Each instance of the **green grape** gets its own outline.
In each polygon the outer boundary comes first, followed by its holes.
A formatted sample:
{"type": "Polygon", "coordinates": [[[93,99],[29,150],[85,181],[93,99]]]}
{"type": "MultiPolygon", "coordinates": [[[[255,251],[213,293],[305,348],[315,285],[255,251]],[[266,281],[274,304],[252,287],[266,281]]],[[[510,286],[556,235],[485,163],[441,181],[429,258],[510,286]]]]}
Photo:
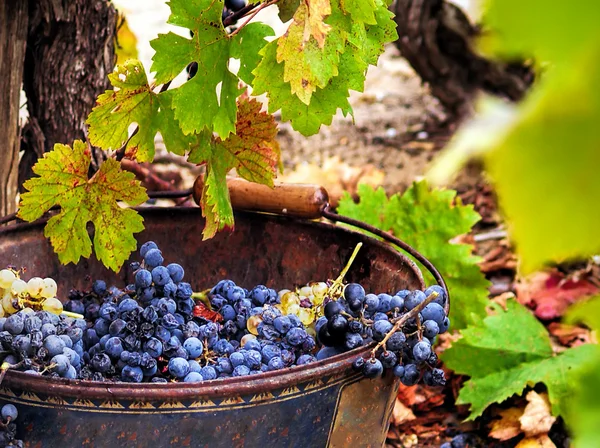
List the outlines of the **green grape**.
{"type": "Polygon", "coordinates": [[[46,298],[42,303],[42,309],[46,311],[50,312],[54,314],[59,315],[63,312],[63,306],[61,302],[56,298],[46,298]]]}
{"type": "Polygon", "coordinates": [[[16,279],[17,278],[13,270],[7,269],[3,269],[1,270],[0,271],[0,287],[5,289],[10,288],[12,284],[16,279]]]}
{"type": "Polygon", "coordinates": [[[27,293],[33,298],[42,298],[42,292],[45,286],[43,278],[38,277],[32,277],[27,283],[27,293]]]}
{"type": "Polygon", "coordinates": [[[294,305],[294,304],[299,306],[300,302],[300,300],[299,296],[295,293],[290,291],[290,292],[285,293],[281,298],[281,304],[282,304],[284,308],[289,309],[290,305],[294,305]]]}
{"type": "Polygon", "coordinates": [[[297,315],[300,320],[305,326],[309,326],[315,319],[315,314],[313,309],[309,308],[300,308],[297,315]]]}
{"type": "Polygon", "coordinates": [[[26,293],[27,289],[27,282],[21,279],[15,279],[10,287],[10,293],[14,296],[16,297],[26,293]]]}
{"type": "Polygon", "coordinates": [[[44,287],[42,291],[41,296],[44,298],[52,298],[56,297],[57,293],[57,284],[55,280],[51,278],[46,278],[42,281],[44,282],[44,287]]]}

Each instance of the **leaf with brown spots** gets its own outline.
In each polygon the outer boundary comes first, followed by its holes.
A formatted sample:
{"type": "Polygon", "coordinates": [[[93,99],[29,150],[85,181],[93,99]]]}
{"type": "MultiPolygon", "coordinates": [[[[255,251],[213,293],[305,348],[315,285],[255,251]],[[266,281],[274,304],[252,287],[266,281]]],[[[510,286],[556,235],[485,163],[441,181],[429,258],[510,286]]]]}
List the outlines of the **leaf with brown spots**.
{"type": "Polygon", "coordinates": [[[76,139],[72,150],[68,145],[56,144],[53,150],[44,154],[33,167],[33,172],[39,176],[25,181],[24,186],[28,191],[22,195],[18,216],[28,222],[39,218],[54,205],[58,205],[61,209],[59,213],[48,220],[44,233],[50,240],[62,264],[77,263],[82,256],[86,258],[90,256],[92,243],[86,225],[91,221],[94,225],[94,249],[96,257],[108,268],[118,271],[124,262],[138,246],[133,234],[144,230],[142,217],[133,209],[120,207],[119,201],[124,201],[132,205],[139,205],[148,199],[146,192],[132,173],[122,171],[119,162],[113,159],[106,160],[92,177],[87,178],[91,157],[90,152],[85,143],[76,139]]]}
{"type": "Polygon", "coordinates": [[[276,139],[277,127],[274,117],[261,111],[261,103],[244,95],[239,99],[236,126],[236,132],[224,140],[220,138],[212,139],[207,135],[203,135],[189,157],[190,162],[207,165],[201,200],[202,210],[207,222],[203,233],[205,239],[211,238],[216,232],[225,228],[233,228],[233,216],[226,181],[226,174],[234,167],[240,176],[250,181],[272,186],[277,170],[280,165],[280,148],[276,139]]]}

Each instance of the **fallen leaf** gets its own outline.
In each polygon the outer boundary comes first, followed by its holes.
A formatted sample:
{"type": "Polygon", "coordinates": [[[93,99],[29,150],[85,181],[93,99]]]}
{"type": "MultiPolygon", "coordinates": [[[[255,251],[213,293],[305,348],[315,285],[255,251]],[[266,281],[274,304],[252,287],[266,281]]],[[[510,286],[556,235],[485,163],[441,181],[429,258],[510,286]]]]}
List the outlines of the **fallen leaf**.
{"type": "Polygon", "coordinates": [[[527,437],[539,436],[540,435],[547,434],[557,418],[551,415],[551,407],[546,393],[540,394],[534,391],[531,391],[525,396],[528,402],[523,414],[520,418],[521,428],[527,437]]]}
{"type": "Polygon", "coordinates": [[[529,437],[522,440],[514,447],[516,448],[556,448],[556,445],[552,441],[547,434],[535,437],[529,437]]]}
{"type": "Polygon", "coordinates": [[[491,422],[491,428],[489,434],[490,437],[502,441],[506,441],[518,436],[522,433],[520,420],[518,419],[523,415],[524,409],[520,408],[512,407],[514,408],[504,409],[496,412],[500,418],[491,422]]]}
{"type": "Polygon", "coordinates": [[[549,333],[558,340],[559,343],[567,347],[577,346],[588,343],[595,343],[595,338],[593,338],[589,329],[583,328],[578,326],[555,322],[551,322],[548,326],[549,333]]]}
{"type": "Polygon", "coordinates": [[[444,403],[445,398],[441,391],[436,388],[431,388],[420,385],[408,387],[401,384],[398,393],[398,398],[404,405],[409,407],[418,412],[424,412],[440,406],[444,403]]]}
{"type": "Polygon", "coordinates": [[[410,408],[403,404],[401,400],[397,398],[395,402],[394,407],[392,414],[391,423],[393,426],[397,426],[405,422],[414,420],[416,418],[414,414],[410,408]]]}
{"type": "Polygon", "coordinates": [[[594,294],[598,293],[600,289],[592,283],[584,278],[572,279],[557,271],[547,272],[536,273],[520,281],[516,286],[517,296],[517,300],[521,303],[533,309],[536,316],[543,320],[550,320],[562,316],[569,305],[575,302],[594,294]]]}

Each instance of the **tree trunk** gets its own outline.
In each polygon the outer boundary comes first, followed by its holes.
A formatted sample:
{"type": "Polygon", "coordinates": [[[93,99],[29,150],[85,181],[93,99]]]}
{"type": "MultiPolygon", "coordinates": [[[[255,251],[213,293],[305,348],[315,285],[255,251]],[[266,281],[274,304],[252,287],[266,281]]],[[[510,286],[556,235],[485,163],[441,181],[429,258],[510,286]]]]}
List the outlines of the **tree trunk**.
{"type": "MultiPolygon", "coordinates": [[[[114,39],[116,28],[116,14],[112,3],[107,0],[37,0],[31,2],[29,14],[29,26],[23,83],[28,102],[29,120],[23,132],[22,147],[24,151],[19,168],[19,184],[31,176],[31,166],[43,153],[52,149],[55,143],[72,144],[75,139],[85,139],[85,121],[95,102],[96,97],[110,86],[107,76],[114,69],[114,39]]],[[[103,157],[99,150],[95,155],[96,163],[103,157]]]]}
{"type": "Polygon", "coordinates": [[[487,60],[474,51],[472,43],[477,34],[477,30],[459,8],[444,0],[396,0],[395,8],[397,28],[399,36],[396,45],[422,79],[429,84],[432,92],[450,112],[460,115],[470,110],[470,101],[475,93],[482,90],[516,101],[522,98],[533,80],[533,71],[521,62],[507,63],[487,60]]]}
{"type": "Polygon", "coordinates": [[[4,216],[15,211],[16,207],[15,199],[17,191],[17,174],[20,136],[19,129],[19,121],[20,95],[27,37],[28,11],[28,0],[5,0],[0,2],[0,215],[4,216]]]}

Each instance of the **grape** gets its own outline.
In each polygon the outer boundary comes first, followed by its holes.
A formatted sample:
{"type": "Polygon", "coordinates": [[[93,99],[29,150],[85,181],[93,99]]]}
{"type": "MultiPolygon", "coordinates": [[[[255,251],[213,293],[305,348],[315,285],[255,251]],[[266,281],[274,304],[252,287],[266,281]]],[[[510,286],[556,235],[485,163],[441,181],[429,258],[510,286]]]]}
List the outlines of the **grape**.
{"type": "Polygon", "coordinates": [[[57,355],[62,354],[64,349],[66,346],[65,342],[58,336],[54,335],[50,335],[44,339],[43,347],[48,351],[48,356],[53,357],[57,355]]]}
{"type": "Polygon", "coordinates": [[[432,338],[436,336],[439,332],[439,327],[438,325],[435,321],[431,320],[426,320],[423,324],[423,335],[428,338],[432,338]]]}
{"type": "Polygon", "coordinates": [[[180,264],[176,263],[170,263],[167,267],[168,272],[170,277],[173,282],[177,283],[183,280],[184,274],[184,270],[180,264]]]}
{"type": "Polygon", "coordinates": [[[404,307],[404,298],[401,297],[397,295],[396,295],[394,296],[393,296],[390,302],[390,309],[393,311],[398,310],[402,310],[404,307]]]}
{"type": "Polygon", "coordinates": [[[404,370],[404,375],[400,378],[402,383],[407,386],[411,386],[417,383],[419,376],[419,372],[417,366],[414,364],[406,364],[404,370]]]}
{"type": "Polygon", "coordinates": [[[116,337],[111,337],[106,341],[105,348],[105,352],[110,356],[114,358],[119,358],[121,353],[123,352],[123,346],[120,338],[116,337]]]}
{"type": "Polygon", "coordinates": [[[60,315],[63,311],[63,306],[61,302],[56,298],[47,298],[42,302],[42,306],[43,310],[50,312],[56,315],[60,315]]]}
{"type": "Polygon", "coordinates": [[[184,349],[186,350],[190,358],[197,358],[202,354],[203,350],[203,344],[197,337],[192,337],[185,340],[183,344],[184,349]]]}
{"type": "Polygon", "coordinates": [[[16,408],[13,404],[5,404],[0,411],[3,420],[5,421],[9,419],[13,421],[17,419],[18,415],[18,412],[16,408]]]}
{"type": "Polygon", "coordinates": [[[201,375],[204,380],[211,380],[216,379],[218,375],[216,370],[214,367],[210,366],[206,366],[202,368],[200,372],[201,375]]]}
{"type": "Polygon", "coordinates": [[[439,334],[445,333],[449,328],[450,324],[450,320],[447,316],[443,321],[441,325],[439,325],[439,334]]]}
{"type": "Polygon", "coordinates": [[[274,319],[273,324],[276,330],[283,334],[287,333],[292,327],[291,319],[287,316],[281,316],[274,319]]]}
{"type": "Polygon", "coordinates": [[[382,341],[390,330],[393,328],[393,324],[386,320],[376,320],[373,325],[373,335],[374,339],[378,341],[382,341]]]}
{"type": "Polygon", "coordinates": [[[379,306],[379,299],[377,295],[371,294],[367,294],[365,298],[365,305],[366,311],[371,312],[375,312],[379,306]]]}
{"type": "Polygon", "coordinates": [[[404,366],[400,365],[396,365],[393,369],[393,374],[397,377],[401,379],[404,376],[405,370],[404,366]]]}
{"type": "Polygon", "coordinates": [[[397,352],[401,351],[406,341],[406,335],[402,332],[397,332],[390,336],[386,344],[387,349],[392,351],[397,352]]]}
{"type": "Polygon", "coordinates": [[[232,376],[245,376],[250,374],[250,368],[244,365],[240,365],[236,367],[233,370],[232,376]]]}
{"type": "Polygon", "coordinates": [[[12,270],[7,269],[3,269],[1,270],[0,271],[0,288],[2,288],[6,289],[10,288],[13,283],[17,278],[15,274],[12,270]]]}
{"type": "Polygon", "coordinates": [[[426,361],[429,357],[431,353],[431,345],[427,342],[421,341],[414,345],[412,352],[414,359],[418,362],[422,362],[426,361]]]}
{"type": "Polygon", "coordinates": [[[68,368],[72,365],[67,357],[67,356],[61,354],[53,357],[50,362],[55,365],[54,369],[60,376],[64,376],[67,372],[68,368]]]}
{"type": "Polygon", "coordinates": [[[363,339],[360,334],[352,333],[347,333],[345,337],[346,338],[345,343],[344,345],[346,349],[351,350],[359,347],[364,344],[363,343],[363,339]]]}
{"type": "Polygon", "coordinates": [[[156,243],[152,241],[148,241],[141,246],[139,252],[141,257],[144,258],[147,252],[151,249],[158,249],[158,247],[156,243]]]}
{"type": "MultiPolygon", "coordinates": [[[[163,266],[158,266],[151,270],[151,274],[152,280],[155,285],[162,286],[166,285],[171,279],[170,274],[167,268],[163,266]]],[[[149,286],[151,285],[146,285],[149,286]]]]}
{"type": "Polygon", "coordinates": [[[432,302],[425,306],[421,312],[423,320],[431,320],[435,322],[439,325],[442,325],[444,320],[446,317],[445,312],[442,306],[436,303],[432,302]]]}
{"type": "Polygon", "coordinates": [[[427,298],[430,295],[434,292],[438,293],[438,297],[434,298],[432,302],[432,303],[436,303],[442,306],[442,307],[445,306],[447,299],[446,291],[440,286],[438,285],[433,285],[425,289],[424,293],[427,298]]]}
{"type": "Polygon", "coordinates": [[[102,280],[95,280],[92,285],[92,291],[97,295],[101,297],[105,296],[107,293],[107,287],[106,283],[102,280]]]}
{"type": "Polygon", "coordinates": [[[14,296],[18,296],[23,294],[27,292],[27,289],[28,283],[21,279],[16,279],[16,281],[15,279],[10,287],[10,293],[14,296]]]}
{"type": "Polygon", "coordinates": [[[181,357],[175,357],[170,360],[168,364],[168,369],[170,374],[177,378],[184,378],[188,374],[190,370],[189,365],[186,359],[181,357]]]}
{"type": "Polygon", "coordinates": [[[58,289],[57,284],[55,280],[51,278],[46,278],[43,280],[44,286],[41,293],[41,297],[46,298],[51,298],[56,297],[57,291],[58,289]]]}
{"type": "Polygon", "coordinates": [[[281,358],[282,357],[275,357],[271,358],[268,363],[268,370],[277,370],[285,368],[285,364],[281,358]]]}
{"type": "Polygon", "coordinates": [[[201,382],[205,380],[203,377],[200,373],[196,372],[189,372],[185,377],[183,381],[187,383],[197,382],[201,382]]]}
{"type": "Polygon", "coordinates": [[[125,365],[121,372],[121,380],[125,382],[129,382],[138,383],[142,382],[143,376],[143,372],[140,367],[136,366],[125,365]]]}
{"type": "Polygon", "coordinates": [[[325,305],[324,310],[324,314],[327,319],[330,319],[335,315],[339,314],[343,309],[339,302],[335,301],[330,301],[325,305]]]}
{"type": "Polygon", "coordinates": [[[6,320],[4,324],[4,330],[7,331],[13,335],[17,335],[21,333],[24,328],[24,318],[22,313],[18,313],[9,316],[6,320]]]}
{"type": "Polygon", "coordinates": [[[42,292],[45,286],[43,279],[38,277],[32,277],[27,283],[27,293],[33,298],[42,298],[42,292]]]}
{"type": "Polygon", "coordinates": [[[298,327],[294,327],[287,333],[285,338],[288,343],[293,346],[299,346],[304,343],[304,342],[308,337],[308,335],[304,329],[298,327]]]}
{"type": "Polygon", "coordinates": [[[362,369],[363,374],[368,378],[374,378],[380,376],[383,372],[383,365],[378,359],[372,358],[367,360],[364,365],[362,369]]]}
{"type": "Polygon", "coordinates": [[[146,288],[151,286],[152,282],[152,273],[149,271],[145,269],[141,269],[136,272],[135,277],[135,286],[138,288],[146,288]]]}
{"type": "Polygon", "coordinates": [[[225,0],[225,5],[226,7],[234,12],[236,12],[242,9],[246,6],[246,4],[244,0],[225,0]]]}
{"type": "Polygon", "coordinates": [[[160,265],[165,261],[160,250],[156,248],[152,248],[154,249],[149,249],[143,257],[145,264],[148,269],[152,269],[160,265]]]}
{"type": "Polygon", "coordinates": [[[411,310],[417,306],[421,303],[426,299],[426,295],[422,291],[416,290],[410,292],[404,299],[404,305],[407,310],[411,310]]]}

